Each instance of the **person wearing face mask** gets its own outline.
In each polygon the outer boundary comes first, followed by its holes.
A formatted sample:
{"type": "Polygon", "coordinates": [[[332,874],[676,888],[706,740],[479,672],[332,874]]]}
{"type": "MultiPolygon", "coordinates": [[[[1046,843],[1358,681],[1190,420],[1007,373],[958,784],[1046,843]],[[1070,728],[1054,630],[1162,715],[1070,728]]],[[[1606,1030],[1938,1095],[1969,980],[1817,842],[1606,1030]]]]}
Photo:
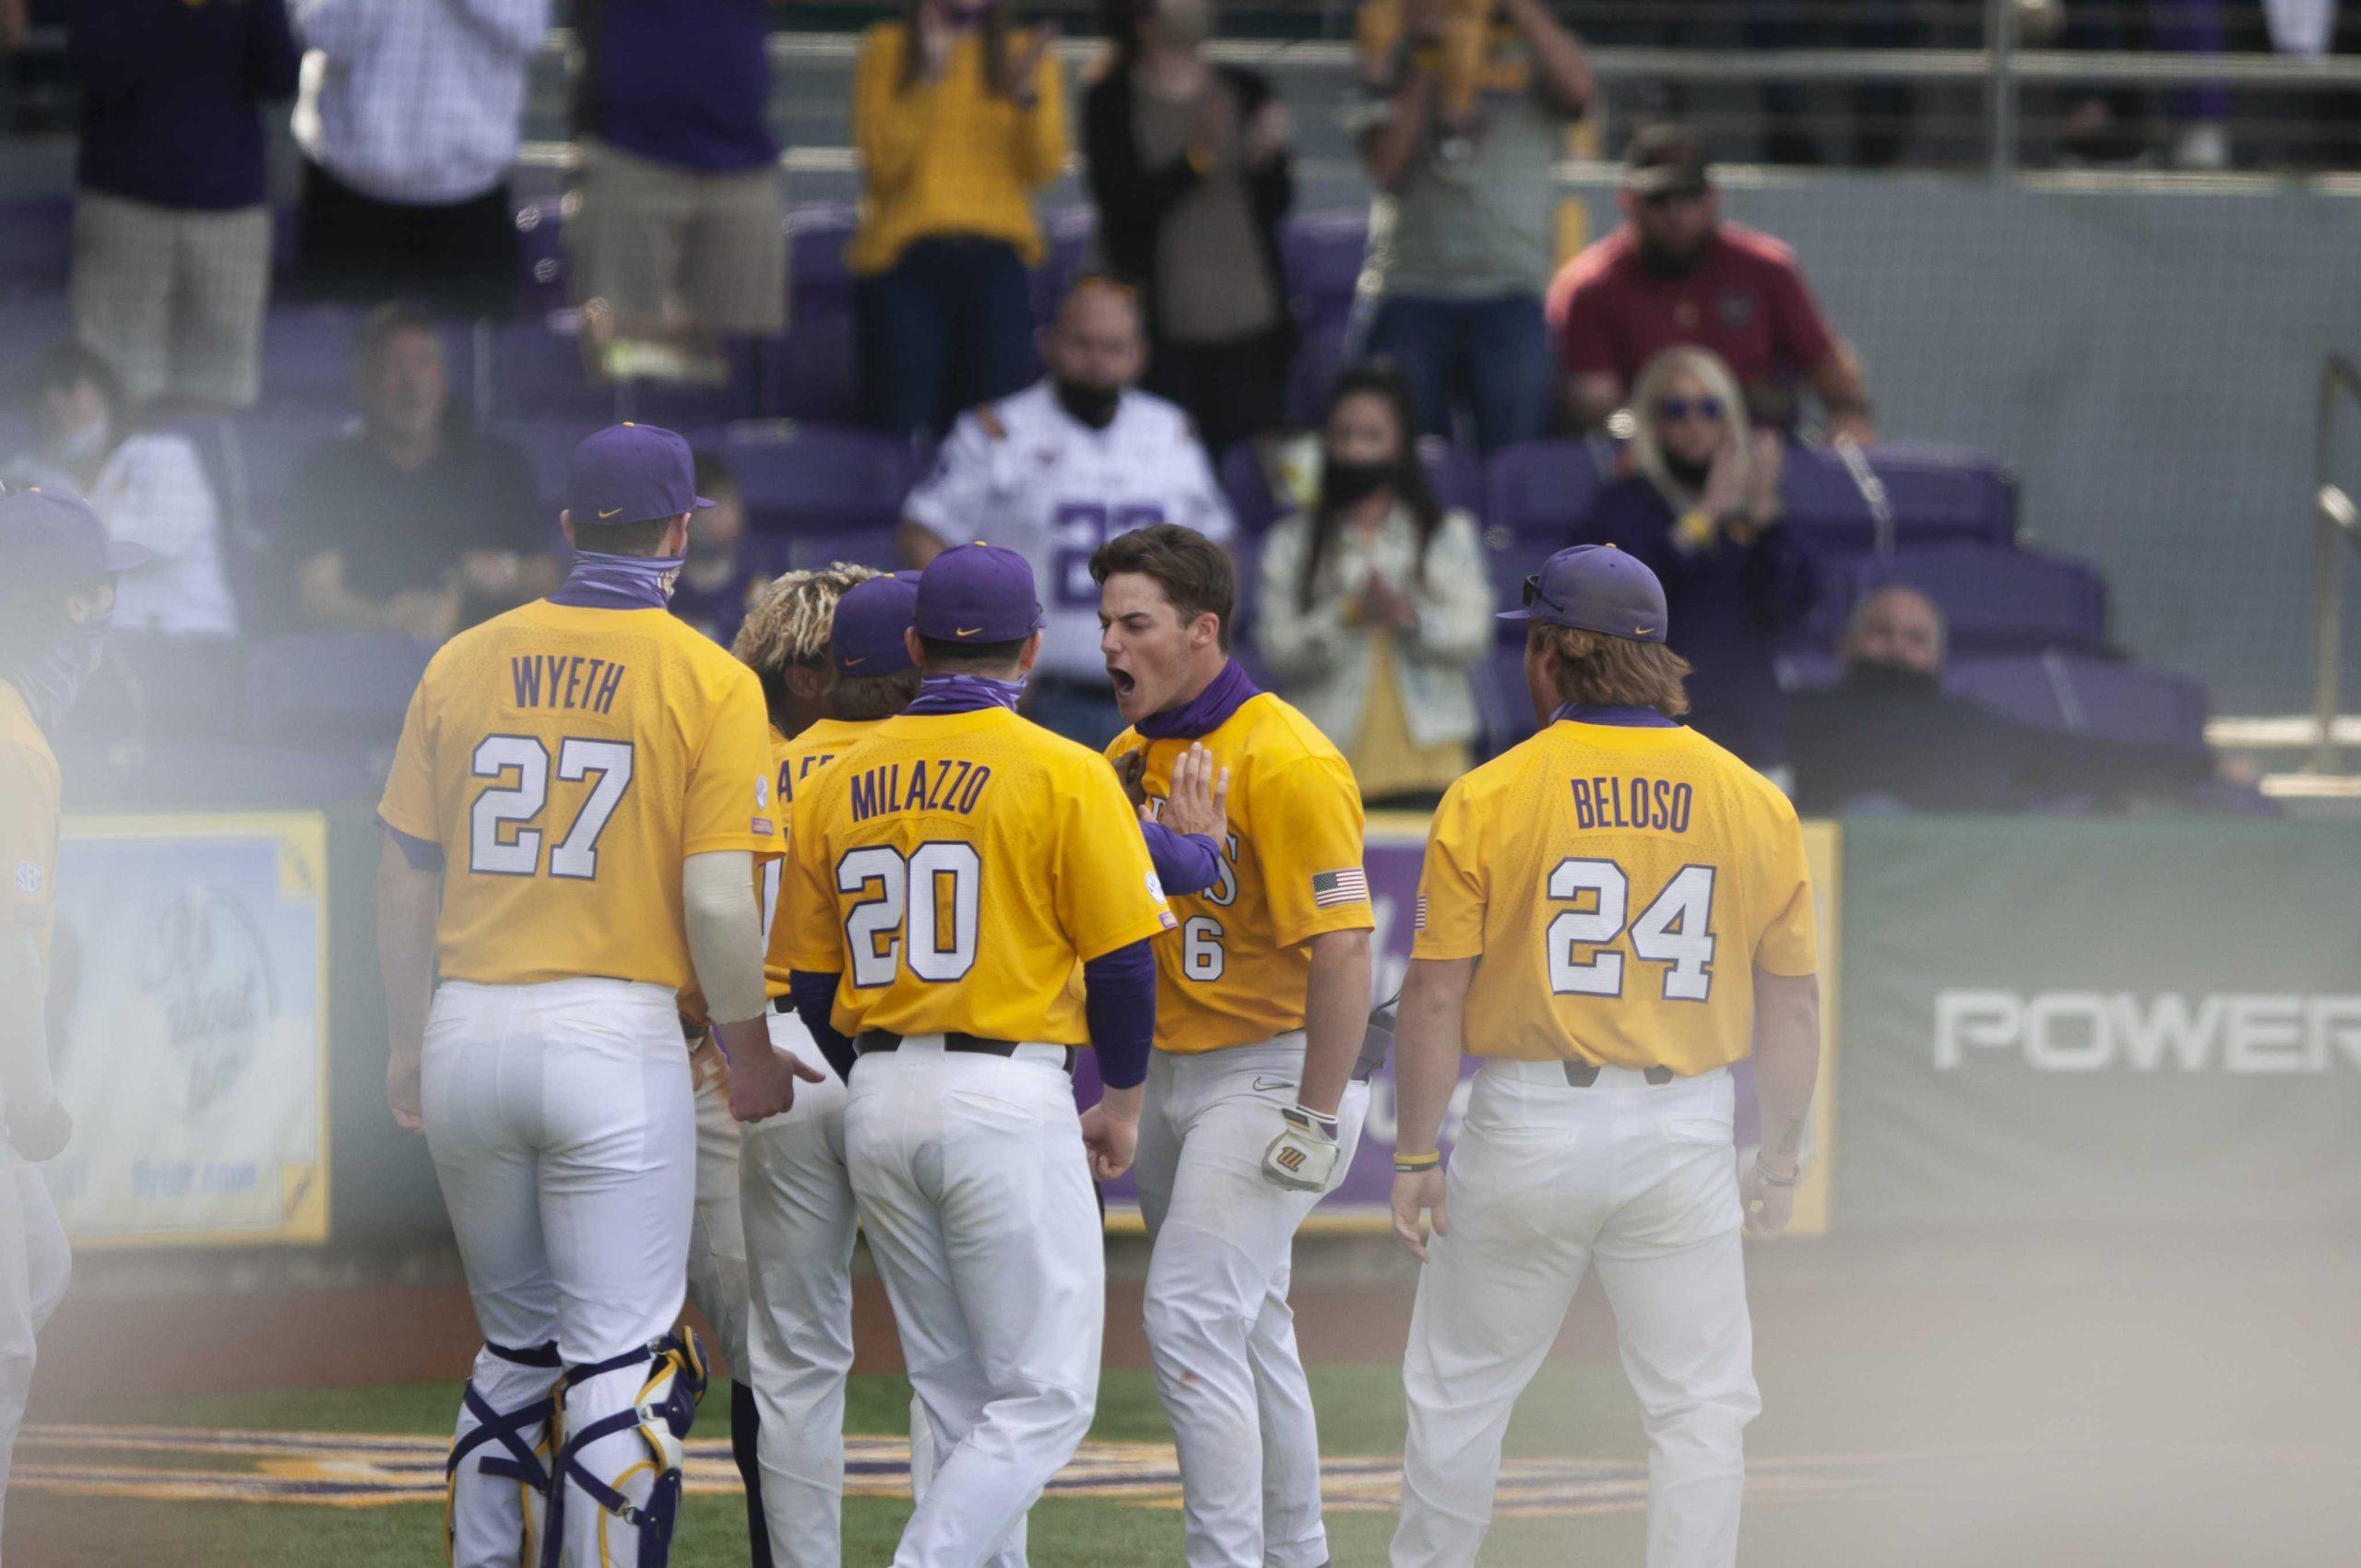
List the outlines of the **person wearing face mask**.
{"type": "Polygon", "coordinates": [[[1343,750],[1371,807],[1429,808],[1469,765],[1478,723],[1470,674],[1491,645],[1490,597],[1482,551],[1473,518],[1438,505],[1415,447],[1416,413],[1408,385],[1392,366],[1376,362],[1347,371],[1330,397],[1316,503],[1275,527],[1263,545],[1256,644],[1281,691],[1343,750]]]}
{"type": "Polygon", "coordinates": [[[1663,124],[1642,128],[1631,143],[1619,204],[1626,223],[1567,262],[1549,285],[1546,314],[1562,373],[1567,413],[1578,430],[1599,428],[1625,401],[1641,369],[1668,346],[1698,345],[1714,352],[1736,374],[1756,422],[1785,430],[1798,425],[1798,386],[1808,386],[1821,404],[1827,440],[1867,444],[1875,438],[1862,363],[1821,314],[1788,245],[1723,219],[1703,145],[1687,126],[1663,124]]]}
{"type": "Polygon", "coordinates": [[[35,445],[8,465],[11,484],[75,491],[106,519],[114,536],[149,552],[149,564],[118,584],[114,624],[125,630],[176,637],[229,637],[238,631],[237,610],[225,570],[222,518],[215,493],[194,447],[183,435],[141,429],[110,364],[94,351],[67,339],[46,353],[34,374],[35,445]]]}
{"type": "Polygon", "coordinates": [[[0,1497],[5,1497],[9,1464],[34,1371],[36,1336],[62,1299],[71,1265],[66,1241],[38,1164],[60,1154],[72,1134],[71,1118],[56,1099],[50,1074],[46,1022],[60,804],[60,775],[49,741],[95,662],[115,605],[117,578],[148,560],[144,548],[109,539],[99,516],[77,495],[43,487],[0,495],[0,1102],[5,1102],[5,1146],[0,1146],[0,1497]]]}
{"type": "Polygon", "coordinates": [[[1287,113],[1265,76],[1241,66],[1207,62],[1202,48],[1214,22],[1210,0],[1102,0],[1102,21],[1113,52],[1084,101],[1085,152],[1101,252],[1109,269],[1141,286],[1146,303],[1152,349],[1147,385],[1183,407],[1214,453],[1283,426],[1294,339],[1277,232],[1293,195],[1287,113]]]}
{"type": "Polygon", "coordinates": [[[1029,270],[1047,254],[1032,198],[1059,175],[1068,149],[1062,73],[1053,52],[1056,28],[1013,29],[1006,0],[909,0],[903,19],[873,25],[864,35],[855,65],[850,106],[852,136],[862,178],[861,221],[846,252],[855,284],[856,342],[865,420],[891,434],[931,437],[941,434],[957,410],[1014,392],[1036,372],[1029,270]]]}
{"type": "Polygon", "coordinates": [[[1808,815],[1875,808],[1935,812],[2024,811],[2069,802],[2111,803],[2131,797],[2180,799],[2223,770],[2204,749],[2051,732],[2016,722],[1942,688],[1947,628],[1934,601],[1914,588],[1892,584],[1866,597],[1854,610],[1839,648],[1845,673],[1835,687],[1797,692],[1790,700],[1797,806],[1808,815]]]}
{"type": "Polygon", "coordinates": [[[1234,520],[1205,454],[1185,415],[1171,403],[1134,387],[1146,358],[1139,298],[1129,286],[1089,273],[1074,281],[1040,343],[1049,376],[1025,391],[963,414],[931,471],[906,500],[900,546],[912,564],[922,565],[948,546],[972,540],[1000,545],[1026,558],[1041,585],[1046,615],[1042,653],[1027,688],[1026,712],[1035,722],[1094,749],[1102,749],[1123,725],[1098,649],[1098,589],[1088,572],[1089,558],[1109,538],[1160,522],[1186,526],[1226,546],[1235,531],[1234,520]]]}
{"type": "Polygon", "coordinates": [[[1737,383],[1722,362],[1703,349],[1676,348],[1660,354],[1640,373],[1631,398],[1637,423],[1629,454],[1635,472],[1600,490],[1574,530],[1579,540],[1613,543],[1655,571],[1673,609],[1673,649],[1691,662],[1690,724],[1785,784],[1785,701],[1773,663],[1775,640],[1802,622],[1814,602],[1819,582],[1809,555],[1780,522],[1779,481],[1784,449],[1774,433],[1750,427],[1737,383]]]}

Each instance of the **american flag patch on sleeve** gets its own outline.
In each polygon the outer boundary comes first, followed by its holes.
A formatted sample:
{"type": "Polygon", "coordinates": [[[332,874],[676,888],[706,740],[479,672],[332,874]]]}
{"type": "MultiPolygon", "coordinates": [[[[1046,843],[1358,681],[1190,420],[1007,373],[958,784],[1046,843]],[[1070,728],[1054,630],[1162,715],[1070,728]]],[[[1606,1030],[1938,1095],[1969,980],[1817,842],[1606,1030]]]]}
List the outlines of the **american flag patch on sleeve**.
{"type": "Polygon", "coordinates": [[[1428,918],[1428,897],[1422,893],[1416,897],[1415,907],[1414,932],[1422,932],[1427,929],[1428,918]]]}
{"type": "Polygon", "coordinates": [[[1365,873],[1359,866],[1345,869],[1316,873],[1310,879],[1315,908],[1325,908],[1370,900],[1365,873]]]}

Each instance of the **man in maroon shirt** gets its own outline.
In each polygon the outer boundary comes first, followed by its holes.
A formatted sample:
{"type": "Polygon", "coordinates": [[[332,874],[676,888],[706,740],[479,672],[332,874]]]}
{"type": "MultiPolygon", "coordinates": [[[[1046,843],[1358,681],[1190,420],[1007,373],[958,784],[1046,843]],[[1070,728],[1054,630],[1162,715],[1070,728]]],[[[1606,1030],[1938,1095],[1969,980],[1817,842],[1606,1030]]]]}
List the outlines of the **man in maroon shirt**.
{"type": "Polygon", "coordinates": [[[1791,429],[1797,422],[1797,383],[1808,383],[1824,409],[1826,438],[1867,443],[1873,434],[1861,362],[1822,317],[1788,245],[1721,218],[1703,147],[1686,127],[1666,125],[1642,129],[1632,143],[1619,204],[1627,223],[1573,257],[1553,279],[1547,301],[1548,320],[1565,381],[1567,406],[1578,428],[1595,429],[1622,404],[1642,367],[1661,350],[1678,345],[1701,345],[1723,358],[1743,386],[1756,422],[1791,429]]]}

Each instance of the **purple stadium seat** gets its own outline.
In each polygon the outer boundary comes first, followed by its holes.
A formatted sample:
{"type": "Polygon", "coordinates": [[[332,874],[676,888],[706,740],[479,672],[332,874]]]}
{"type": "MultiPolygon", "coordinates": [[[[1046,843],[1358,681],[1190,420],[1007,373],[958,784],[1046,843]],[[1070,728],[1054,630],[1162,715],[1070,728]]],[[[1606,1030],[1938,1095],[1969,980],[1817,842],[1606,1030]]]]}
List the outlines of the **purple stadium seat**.
{"type": "Polygon", "coordinates": [[[433,650],[430,645],[398,633],[306,632],[259,640],[251,646],[247,663],[249,708],[258,736],[267,740],[315,744],[331,738],[355,738],[389,743],[397,736],[408,704],[433,650]]]}
{"type": "Polygon", "coordinates": [[[324,400],[346,407],[352,403],[352,355],[368,311],[351,304],[274,304],[265,317],[262,330],[260,375],[263,405],[271,408],[309,408],[324,400]]]}
{"type": "Polygon", "coordinates": [[[615,398],[611,388],[590,386],[585,373],[580,339],[575,331],[558,331],[549,319],[537,316],[510,322],[499,328],[494,357],[493,407],[502,418],[575,418],[593,429],[613,421],[615,398]]]}
{"type": "Polygon", "coordinates": [[[0,291],[64,290],[70,269],[73,201],[68,195],[45,195],[15,197],[0,202],[0,291]]]}
{"type": "Polygon", "coordinates": [[[1345,364],[1350,325],[1349,302],[1333,308],[1298,311],[1298,341],[1289,375],[1287,415],[1289,425],[1303,429],[1318,428],[1324,418],[1330,390],[1345,364]]]}
{"type": "Polygon", "coordinates": [[[1950,671],[1947,685],[1984,706],[2042,729],[2202,750],[2207,705],[2201,687],[2187,677],[2130,664],[2052,651],[2047,654],[1964,660],[1950,671]]]}
{"type": "Polygon", "coordinates": [[[853,321],[852,287],[843,253],[855,224],[855,209],[848,204],[802,204],[790,208],[787,220],[791,250],[788,332],[766,355],[763,410],[793,420],[848,422],[859,418],[860,407],[853,321]]]}
{"type": "MultiPolygon", "coordinates": [[[[12,412],[22,404],[22,394],[27,393],[36,357],[51,345],[71,336],[73,329],[69,303],[62,286],[35,291],[13,291],[5,281],[0,281],[0,345],[6,345],[6,358],[0,358],[0,403],[12,412]]],[[[10,457],[19,448],[12,445],[6,450],[10,457]]]]}
{"type": "Polygon", "coordinates": [[[1366,247],[1367,214],[1365,208],[1299,215],[1284,223],[1281,234],[1281,254],[1288,289],[1300,315],[1338,304],[1348,306],[1357,290],[1366,247]]]}
{"type": "Polygon", "coordinates": [[[890,525],[846,529],[828,529],[795,534],[787,540],[788,558],[784,569],[806,570],[820,569],[838,562],[867,566],[883,571],[898,569],[902,564],[896,552],[896,527],[890,525]]]}
{"type": "Polygon", "coordinates": [[[792,536],[860,534],[878,529],[890,529],[898,520],[902,500],[917,475],[918,456],[904,443],[865,429],[781,422],[775,424],[740,424],[730,428],[724,450],[740,481],[753,530],[792,536]]]}
{"type": "Polygon", "coordinates": [[[1605,481],[1603,467],[1608,453],[1602,445],[1581,440],[1558,440],[1520,445],[1495,454],[1486,466],[1482,514],[1487,523],[1519,538],[1550,540],[1554,549],[1574,542],[1576,527],[1605,481]]]}
{"type": "Polygon", "coordinates": [[[164,637],[150,634],[123,633],[109,640],[109,657],[121,659],[140,691],[140,727],[149,742],[168,737],[237,739],[244,731],[247,683],[243,643],[235,640],[164,637]]]}
{"type": "MultiPolygon", "coordinates": [[[[1869,468],[1883,487],[1898,542],[1925,543],[1968,540],[2007,545],[2015,537],[2015,488],[2010,476],[1992,459],[1957,448],[1917,445],[1866,449],[1869,468]]],[[[1876,520],[1869,497],[1839,455],[1826,448],[1789,447],[1780,489],[1789,523],[1824,550],[1866,551],[1876,543],[1876,520]]]]}
{"type": "Polygon", "coordinates": [[[1032,296],[1037,321],[1049,322],[1072,279],[1085,268],[1096,232],[1096,212],[1090,208],[1072,208],[1046,213],[1043,223],[1048,255],[1033,275],[1032,296]]]}
{"type": "Polygon", "coordinates": [[[1957,655],[2039,651],[2052,647],[2095,652],[2106,647],[2105,588],[2093,569],[2080,561],[1987,544],[1924,545],[1854,561],[1849,572],[1837,565],[1824,575],[1829,580],[1814,616],[1815,630],[1828,642],[1834,641],[1852,605],[1879,587],[1904,583],[1927,592],[1945,616],[1951,649],[1957,655]]]}
{"type": "Polygon", "coordinates": [[[1471,673],[1478,712],[1480,755],[1493,756],[1530,737],[1536,730],[1529,691],[1525,680],[1522,647],[1498,649],[1471,673]]]}

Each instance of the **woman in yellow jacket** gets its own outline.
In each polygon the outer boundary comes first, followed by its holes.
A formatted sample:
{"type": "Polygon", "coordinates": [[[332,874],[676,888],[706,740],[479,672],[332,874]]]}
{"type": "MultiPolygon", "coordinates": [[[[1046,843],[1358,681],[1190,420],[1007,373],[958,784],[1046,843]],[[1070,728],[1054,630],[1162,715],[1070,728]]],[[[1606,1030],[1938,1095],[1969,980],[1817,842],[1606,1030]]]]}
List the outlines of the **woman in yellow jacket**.
{"type": "Polygon", "coordinates": [[[1045,253],[1032,195],[1058,175],[1068,148],[1063,80],[1052,51],[1054,29],[1012,29],[1005,0],[912,0],[903,21],[876,24],[865,34],[856,65],[851,102],[852,131],[865,184],[860,221],[847,255],[855,280],[858,342],[865,409],[872,422],[894,434],[940,434],[959,410],[1020,390],[1038,374],[1028,270],[1045,253]]]}

